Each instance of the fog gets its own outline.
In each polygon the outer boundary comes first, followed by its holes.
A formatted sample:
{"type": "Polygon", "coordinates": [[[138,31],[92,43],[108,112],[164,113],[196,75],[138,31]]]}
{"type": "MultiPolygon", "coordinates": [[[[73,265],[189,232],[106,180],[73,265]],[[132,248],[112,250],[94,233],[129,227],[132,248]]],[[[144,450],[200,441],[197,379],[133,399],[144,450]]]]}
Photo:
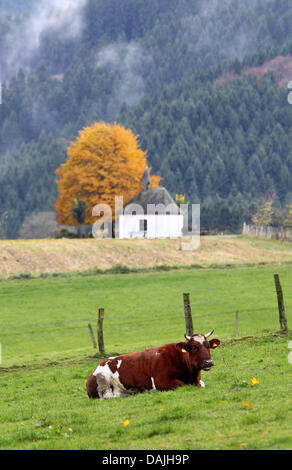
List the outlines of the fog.
{"type": "Polygon", "coordinates": [[[11,78],[21,68],[29,71],[33,58],[40,48],[42,36],[48,32],[53,32],[58,38],[63,39],[77,37],[81,34],[83,26],[81,11],[87,0],[40,0],[28,15],[24,16],[21,22],[14,21],[13,25],[2,40],[0,55],[1,61],[0,80],[2,81],[11,78]]]}

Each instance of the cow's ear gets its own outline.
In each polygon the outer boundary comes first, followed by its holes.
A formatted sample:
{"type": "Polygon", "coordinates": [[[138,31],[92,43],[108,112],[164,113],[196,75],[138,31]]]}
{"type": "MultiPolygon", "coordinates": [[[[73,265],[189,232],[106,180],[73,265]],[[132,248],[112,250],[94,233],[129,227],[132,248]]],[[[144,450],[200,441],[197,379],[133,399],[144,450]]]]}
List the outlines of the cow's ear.
{"type": "Polygon", "coordinates": [[[189,346],[188,342],[180,342],[182,343],[177,343],[177,345],[176,345],[178,349],[182,352],[189,352],[190,350],[190,344],[189,346]]]}
{"type": "Polygon", "coordinates": [[[220,344],[220,340],[218,339],[213,339],[209,341],[210,347],[212,349],[213,349],[217,348],[220,344]]]}

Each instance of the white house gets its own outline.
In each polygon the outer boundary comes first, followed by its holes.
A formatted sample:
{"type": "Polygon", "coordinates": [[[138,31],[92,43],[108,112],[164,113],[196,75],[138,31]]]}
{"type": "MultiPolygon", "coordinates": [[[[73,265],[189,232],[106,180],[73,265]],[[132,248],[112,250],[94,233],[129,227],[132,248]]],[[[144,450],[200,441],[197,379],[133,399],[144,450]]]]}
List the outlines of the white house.
{"type": "Polygon", "coordinates": [[[182,236],[182,232],[184,221],[184,216],[180,211],[179,207],[164,187],[156,188],[148,188],[150,181],[146,182],[145,187],[124,209],[123,214],[119,216],[118,229],[118,238],[178,238],[182,236]]]}

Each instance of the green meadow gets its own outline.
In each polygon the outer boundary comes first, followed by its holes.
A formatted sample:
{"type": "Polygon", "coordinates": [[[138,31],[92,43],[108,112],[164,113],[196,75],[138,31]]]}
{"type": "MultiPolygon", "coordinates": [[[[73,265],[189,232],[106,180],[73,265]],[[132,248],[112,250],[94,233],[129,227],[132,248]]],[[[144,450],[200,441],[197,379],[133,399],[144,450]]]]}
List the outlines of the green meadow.
{"type": "Polygon", "coordinates": [[[292,271],[289,265],[247,268],[178,270],[163,272],[81,276],[77,275],[0,282],[0,340],[2,348],[2,362],[0,368],[0,449],[256,449],[292,449],[292,365],[288,361],[290,335],[284,336],[280,334],[273,274],[278,272],[282,284],[289,327],[292,321],[292,271]],[[182,295],[189,291],[195,332],[202,333],[215,329],[214,337],[221,339],[221,346],[211,353],[216,365],[211,371],[203,373],[206,389],[189,386],[170,392],[154,392],[102,401],[88,399],[85,390],[86,378],[102,358],[92,346],[88,328],[89,321],[96,333],[97,313],[99,307],[105,308],[104,335],[106,355],[115,355],[175,341],[182,341],[185,330],[182,295]],[[239,312],[238,330],[235,331],[235,311],[239,312]],[[258,379],[253,386],[252,378],[258,379]]]}

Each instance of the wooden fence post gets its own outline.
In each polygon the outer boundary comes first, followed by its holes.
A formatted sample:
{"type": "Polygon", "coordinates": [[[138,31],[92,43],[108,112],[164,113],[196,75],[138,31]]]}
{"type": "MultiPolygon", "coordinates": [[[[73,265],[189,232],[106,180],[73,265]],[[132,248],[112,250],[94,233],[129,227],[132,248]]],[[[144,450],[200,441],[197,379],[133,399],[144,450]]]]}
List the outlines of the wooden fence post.
{"type": "Polygon", "coordinates": [[[104,310],[103,308],[99,308],[98,315],[98,339],[99,351],[100,353],[104,353],[105,351],[104,347],[103,332],[103,324],[104,314],[104,310]]]}
{"type": "Polygon", "coordinates": [[[184,308],[185,317],[186,329],[186,334],[187,336],[191,336],[193,333],[193,326],[191,309],[190,300],[190,295],[189,293],[185,293],[183,294],[184,308]]]}
{"type": "Polygon", "coordinates": [[[92,327],[90,323],[88,323],[88,326],[89,330],[93,345],[93,347],[95,350],[97,346],[96,343],[92,327]]]}
{"type": "Polygon", "coordinates": [[[278,274],[275,274],[274,277],[278,302],[279,316],[280,325],[283,332],[287,332],[288,330],[287,320],[285,310],[283,295],[283,293],[278,274]]]}

